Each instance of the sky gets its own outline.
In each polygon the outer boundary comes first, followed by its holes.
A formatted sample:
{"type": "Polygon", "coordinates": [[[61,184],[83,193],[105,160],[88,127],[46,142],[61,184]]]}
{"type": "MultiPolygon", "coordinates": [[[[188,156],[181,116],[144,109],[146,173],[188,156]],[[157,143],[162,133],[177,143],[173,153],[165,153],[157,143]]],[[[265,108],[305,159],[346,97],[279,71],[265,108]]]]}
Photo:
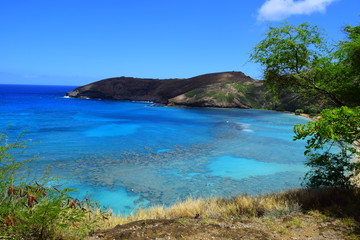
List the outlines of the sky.
{"type": "Polygon", "coordinates": [[[262,78],[261,66],[249,61],[249,54],[254,46],[264,38],[264,34],[270,25],[275,26],[285,21],[295,25],[306,22],[319,26],[327,35],[332,44],[345,38],[342,28],[346,25],[357,25],[360,21],[360,0],[100,0],[0,0],[0,84],[22,84],[67,85],[78,86],[106,78],[124,76],[146,78],[186,78],[208,73],[228,71],[241,71],[257,80],[262,78]]]}

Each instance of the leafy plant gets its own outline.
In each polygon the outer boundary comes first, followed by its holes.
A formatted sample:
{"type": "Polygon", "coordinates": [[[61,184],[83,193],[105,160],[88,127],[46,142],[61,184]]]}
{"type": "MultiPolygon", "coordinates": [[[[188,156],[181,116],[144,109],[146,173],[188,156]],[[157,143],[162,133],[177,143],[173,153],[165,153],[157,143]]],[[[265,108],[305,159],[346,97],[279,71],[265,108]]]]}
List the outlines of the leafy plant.
{"type": "Polygon", "coordinates": [[[312,168],[305,176],[305,185],[312,188],[319,187],[327,187],[331,186],[348,188],[355,186],[351,180],[360,173],[360,163],[354,161],[354,157],[360,155],[354,144],[360,140],[360,107],[352,108],[342,107],[331,110],[327,109],[322,111],[321,118],[317,121],[294,126],[295,140],[307,139],[306,151],[304,153],[308,158],[306,165],[312,168]]]}
{"type": "Polygon", "coordinates": [[[352,156],[348,152],[343,149],[340,153],[336,154],[332,153],[328,153],[321,154],[317,153],[313,154],[309,154],[308,159],[307,166],[312,168],[306,173],[305,178],[305,185],[310,188],[327,187],[341,187],[350,188],[354,186],[351,180],[355,175],[359,168],[356,164],[352,163],[352,156]]]}
{"type": "Polygon", "coordinates": [[[80,201],[71,197],[70,194],[74,190],[53,185],[53,178],[45,176],[41,179],[44,182],[41,184],[26,176],[24,169],[29,168],[28,164],[38,160],[35,158],[25,159],[21,160],[27,146],[27,141],[22,140],[22,135],[12,143],[3,131],[0,135],[0,193],[0,235],[18,239],[46,239],[61,238],[65,236],[73,238],[87,235],[89,232],[104,215],[99,214],[95,214],[96,204],[87,199],[80,201]]]}
{"type": "Polygon", "coordinates": [[[305,112],[304,111],[303,109],[296,109],[295,112],[296,115],[299,115],[305,112]]]}

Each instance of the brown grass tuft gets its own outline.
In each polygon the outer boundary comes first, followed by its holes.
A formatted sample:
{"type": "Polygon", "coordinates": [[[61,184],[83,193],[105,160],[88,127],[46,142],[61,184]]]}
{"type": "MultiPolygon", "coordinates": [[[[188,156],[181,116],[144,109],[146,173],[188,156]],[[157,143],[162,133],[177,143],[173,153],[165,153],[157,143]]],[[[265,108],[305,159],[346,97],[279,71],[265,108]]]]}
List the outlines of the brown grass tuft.
{"type": "Polygon", "coordinates": [[[194,218],[196,215],[199,219],[234,218],[253,217],[270,216],[277,217],[298,211],[306,212],[311,211],[318,211],[325,214],[337,217],[349,217],[359,221],[360,215],[360,189],[350,190],[331,188],[326,188],[322,189],[297,189],[275,194],[270,194],[253,197],[245,195],[240,195],[235,197],[229,198],[195,199],[191,198],[168,207],[159,206],[148,209],[139,209],[134,213],[129,216],[113,216],[103,222],[102,228],[111,228],[117,225],[140,220],[157,219],[175,219],[185,217],[189,217],[194,218]]]}

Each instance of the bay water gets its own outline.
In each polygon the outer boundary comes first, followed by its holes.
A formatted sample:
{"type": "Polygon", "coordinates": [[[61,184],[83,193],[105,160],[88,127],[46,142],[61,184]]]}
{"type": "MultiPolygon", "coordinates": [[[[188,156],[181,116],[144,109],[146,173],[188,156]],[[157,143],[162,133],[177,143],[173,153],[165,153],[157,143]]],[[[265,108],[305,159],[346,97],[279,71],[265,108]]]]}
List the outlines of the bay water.
{"type": "Polygon", "coordinates": [[[89,196],[119,214],[128,214],[140,207],[144,208],[156,205],[169,205],[187,198],[228,197],[245,193],[251,195],[274,192],[299,187],[303,176],[306,171],[304,164],[304,142],[293,140],[293,124],[305,124],[308,120],[302,117],[273,111],[236,109],[166,107],[153,107],[151,103],[67,98],[65,93],[76,88],[71,86],[0,85],[0,130],[10,126],[6,133],[12,140],[25,130],[25,139],[31,139],[37,143],[28,148],[28,156],[38,155],[42,158],[35,163],[34,170],[38,167],[51,166],[53,173],[59,176],[64,186],[76,188],[78,197],[89,196]]]}

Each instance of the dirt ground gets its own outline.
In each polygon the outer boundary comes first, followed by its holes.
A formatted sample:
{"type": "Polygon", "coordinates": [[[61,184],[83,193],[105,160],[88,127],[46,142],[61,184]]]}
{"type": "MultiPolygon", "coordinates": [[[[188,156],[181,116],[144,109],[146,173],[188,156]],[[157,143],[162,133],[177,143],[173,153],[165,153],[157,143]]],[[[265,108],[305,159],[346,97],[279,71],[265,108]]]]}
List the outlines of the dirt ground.
{"type": "Polygon", "coordinates": [[[274,217],[268,216],[257,218],[231,219],[202,219],[200,215],[193,218],[182,218],[167,220],[143,220],[117,226],[112,229],[99,231],[87,239],[89,240],[132,239],[136,240],[155,239],[161,240],[184,239],[194,240],[223,239],[275,240],[281,239],[288,240],[300,240],[304,239],[319,240],[337,240],[346,239],[353,240],[360,239],[360,228],[359,223],[351,219],[332,218],[315,212],[306,214],[300,213],[296,213],[280,217],[274,217]]]}

